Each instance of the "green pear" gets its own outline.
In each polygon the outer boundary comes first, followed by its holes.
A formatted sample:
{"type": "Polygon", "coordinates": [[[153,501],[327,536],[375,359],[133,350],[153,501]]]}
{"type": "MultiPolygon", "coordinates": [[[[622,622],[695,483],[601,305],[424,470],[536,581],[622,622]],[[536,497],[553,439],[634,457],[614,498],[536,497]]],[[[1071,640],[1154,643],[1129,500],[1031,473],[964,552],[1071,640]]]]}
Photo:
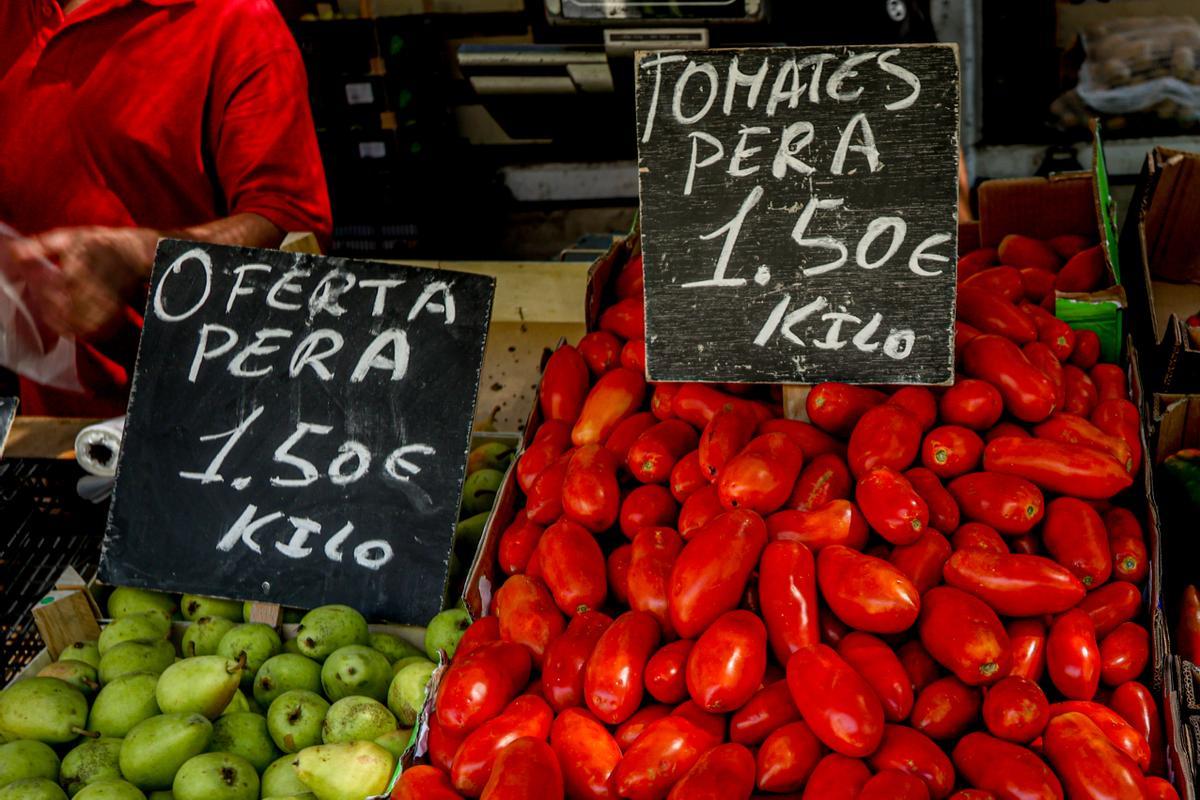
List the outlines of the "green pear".
{"type": "Polygon", "coordinates": [[[251,707],[251,702],[239,688],[234,694],[228,705],[221,713],[222,715],[251,712],[258,713],[255,709],[251,707]]]}
{"type": "Polygon", "coordinates": [[[101,631],[98,642],[98,651],[102,657],[117,644],[128,641],[140,641],[149,642],[167,638],[170,632],[170,621],[151,611],[115,619],[101,631]]]}
{"type": "Polygon", "coordinates": [[[172,784],[172,790],[175,800],[258,800],[260,784],[256,769],[245,759],[232,753],[214,752],[193,757],[181,766],[172,784]]]}
{"type": "Polygon", "coordinates": [[[288,639],[283,642],[282,653],[302,654],[299,645],[298,639],[292,638],[293,639],[288,639]]]}
{"type": "Polygon", "coordinates": [[[488,509],[461,520],[455,525],[454,541],[456,546],[463,552],[473,555],[479,544],[491,513],[488,509]]]}
{"type": "Polygon", "coordinates": [[[304,748],[320,742],[322,735],[322,726],[330,706],[326,700],[316,693],[305,690],[293,690],[284,693],[271,703],[267,713],[268,729],[277,746],[285,753],[294,753],[304,748]]]}
{"type": "Polygon", "coordinates": [[[425,664],[433,664],[424,655],[419,656],[411,656],[400,659],[392,665],[392,670],[393,676],[397,674],[408,665],[416,663],[425,664]]]}
{"type": "Polygon", "coordinates": [[[327,744],[363,740],[372,740],[397,728],[397,721],[394,715],[381,703],[371,698],[355,696],[340,699],[330,707],[322,725],[322,741],[327,744]]]}
{"type": "Polygon", "coordinates": [[[424,654],[422,649],[408,641],[390,633],[380,632],[369,634],[369,646],[381,653],[392,663],[402,658],[424,654]]]}
{"type": "Polygon", "coordinates": [[[257,772],[262,772],[276,759],[281,756],[269,733],[266,718],[260,714],[243,712],[219,717],[213,724],[213,736],[209,746],[211,752],[227,753],[241,757],[252,764],[257,772]]]}
{"type": "Polygon", "coordinates": [[[412,728],[399,728],[374,739],[374,742],[390,752],[399,761],[403,755],[407,750],[412,737],[412,728]]]}
{"type": "Polygon", "coordinates": [[[245,668],[241,677],[241,683],[248,687],[252,684],[254,675],[267,660],[280,652],[282,644],[278,634],[272,627],[259,623],[247,623],[236,626],[224,635],[218,645],[217,654],[229,659],[240,660],[244,658],[245,668]]]}
{"type": "Polygon", "coordinates": [[[16,781],[0,788],[0,800],[67,800],[67,796],[59,786],[51,780],[43,778],[30,778],[16,781]]]}
{"type": "Polygon", "coordinates": [[[328,656],[321,668],[321,683],[326,697],[333,701],[356,695],[369,697],[381,701],[386,699],[391,676],[391,666],[386,657],[377,651],[363,645],[350,645],[338,649],[328,656]]]}
{"type": "Polygon", "coordinates": [[[163,671],[175,661],[175,651],[171,641],[160,639],[152,642],[129,641],[120,643],[112,648],[102,656],[99,668],[100,684],[104,685],[123,675],[138,672],[151,672],[157,674],[163,671]]]}
{"type": "Polygon", "coordinates": [[[395,760],[387,750],[368,740],[310,747],[301,751],[296,759],[297,773],[304,784],[321,800],[358,800],[385,792],[393,774],[395,760]]]}
{"type": "Polygon", "coordinates": [[[0,693],[0,731],[8,740],[29,739],[51,744],[65,743],[74,740],[84,729],[87,719],[87,701],[83,694],[65,682],[56,678],[35,677],[13,683],[0,693]]]}
{"type": "Polygon", "coordinates": [[[448,659],[452,658],[457,649],[458,644],[471,622],[468,612],[461,608],[452,608],[441,612],[432,619],[426,629],[425,638],[425,648],[426,654],[432,661],[437,662],[439,658],[438,650],[445,651],[448,659]]]}
{"type": "Polygon", "coordinates": [[[184,657],[189,657],[205,655],[215,655],[219,644],[223,636],[239,624],[223,617],[204,616],[196,620],[184,630],[181,642],[181,650],[184,657]]]}
{"type": "Polygon", "coordinates": [[[253,689],[253,696],[260,705],[267,706],[283,693],[295,689],[302,689],[317,692],[322,691],[321,678],[322,666],[317,662],[300,654],[282,653],[270,658],[261,666],[254,678],[253,689]]]}
{"type": "Polygon", "coordinates": [[[94,667],[98,668],[100,658],[98,646],[98,642],[94,640],[82,640],[71,644],[60,653],[58,660],[63,661],[72,660],[81,661],[94,667]]]}
{"type": "Polygon", "coordinates": [[[309,611],[302,619],[297,630],[297,640],[301,653],[311,658],[322,661],[337,649],[349,645],[368,645],[369,633],[366,621],[360,613],[346,605],[325,605],[309,611]]]}
{"type": "Polygon", "coordinates": [[[161,713],[156,700],[156,688],[159,676],[149,672],[136,672],[120,676],[104,686],[93,702],[88,721],[88,729],[106,737],[122,738],[139,723],[161,713]]]}
{"type": "Polygon", "coordinates": [[[75,800],[145,800],[145,796],[142,791],[132,784],[124,780],[105,780],[90,784],[82,790],[75,796],[75,800]]]}
{"type": "Polygon", "coordinates": [[[86,662],[74,660],[52,662],[37,673],[38,677],[44,677],[57,678],[71,685],[86,696],[92,696],[100,687],[98,680],[98,670],[86,662]]]}
{"type": "Polygon", "coordinates": [[[220,598],[189,594],[183,594],[180,603],[180,610],[185,620],[194,621],[204,617],[219,617],[227,619],[236,623],[242,621],[242,602],[220,598]]]}
{"type": "Polygon", "coordinates": [[[401,725],[410,727],[414,725],[421,709],[424,705],[427,685],[436,667],[432,662],[425,661],[408,665],[396,673],[390,685],[387,696],[387,706],[396,716],[401,725]]]}
{"type": "Polygon", "coordinates": [[[0,787],[19,780],[38,778],[57,780],[60,766],[58,756],[46,743],[30,740],[17,740],[0,746],[0,787]]]}
{"type": "Polygon", "coordinates": [[[491,509],[494,503],[496,495],[503,483],[504,473],[494,469],[482,469],[467,476],[463,484],[462,499],[462,508],[465,516],[472,516],[491,509]]]}
{"type": "Polygon", "coordinates": [[[163,713],[199,713],[210,719],[216,718],[229,704],[238,688],[242,675],[244,660],[236,661],[217,655],[187,658],[177,662],[166,668],[160,676],[156,690],[156,699],[163,713]]]}
{"type": "Polygon", "coordinates": [[[467,469],[469,475],[484,469],[489,469],[504,472],[508,467],[514,455],[514,450],[512,446],[506,443],[498,442],[487,442],[471,450],[468,457],[467,469]]]}
{"type": "Polygon", "coordinates": [[[102,737],[97,739],[90,739],[77,746],[65,755],[62,761],[59,782],[71,797],[75,796],[84,786],[98,781],[122,778],[118,762],[122,739],[102,737]]]}
{"type": "Polygon", "coordinates": [[[177,771],[189,759],[205,751],[212,736],[212,723],[202,715],[192,714],[166,714],[150,718],[140,723],[131,730],[122,743],[119,760],[120,769],[126,780],[143,790],[164,789],[170,787],[177,771]]]}
{"type": "Polygon", "coordinates": [[[117,587],[111,593],[107,602],[108,617],[115,619],[149,611],[155,611],[170,620],[178,610],[178,605],[174,596],[154,591],[129,587],[117,587]]]}
{"type": "Polygon", "coordinates": [[[306,793],[308,789],[300,780],[296,772],[293,755],[286,755],[271,763],[261,775],[261,792],[264,797],[280,795],[289,795],[306,793]]]}

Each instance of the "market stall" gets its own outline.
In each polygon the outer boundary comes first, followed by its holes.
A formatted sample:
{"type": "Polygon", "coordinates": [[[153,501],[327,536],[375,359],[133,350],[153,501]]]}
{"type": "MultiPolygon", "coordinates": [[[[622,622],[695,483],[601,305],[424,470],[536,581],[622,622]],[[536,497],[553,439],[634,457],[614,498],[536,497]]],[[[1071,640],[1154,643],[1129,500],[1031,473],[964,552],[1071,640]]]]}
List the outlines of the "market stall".
{"type": "MultiPolygon", "coordinates": [[[[1176,194],[1150,190],[1119,242],[1099,131],[1089,171],[982,184],[977,222],[957,220],[958,56],[951,45],[885,48],[786,48],[644,53],[637,64],[642,213],[639,225],[588,269],[527,265],[493,281],[487,268],[365,262],[174,241],[160,243],[107,523],[97,577],[66,573],[31,613],[45,643],[0,694],[0,800],[251,800],[309,796],[322,800],[830,798],[1194,798],[1200,611],[1185,543],[1189,496],[1197,499],[1195,397],[1168,395],[1157,333],[1142,328],[1154,274],[1192,280],[1157,227],[1176,194]]],[[[59,454],[85,423],[16,424],[7,459],[59,454]]]]}

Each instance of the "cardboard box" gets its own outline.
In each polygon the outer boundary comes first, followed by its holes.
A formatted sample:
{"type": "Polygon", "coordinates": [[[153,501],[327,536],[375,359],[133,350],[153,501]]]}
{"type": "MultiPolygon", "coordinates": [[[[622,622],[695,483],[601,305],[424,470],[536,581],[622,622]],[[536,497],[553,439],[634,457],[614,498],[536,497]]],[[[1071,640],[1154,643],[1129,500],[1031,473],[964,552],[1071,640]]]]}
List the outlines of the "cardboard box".
{"type": "MultiPolygon", "coordinates": [[[[507,471],[484,531],[474,560],[468,572],[462,600],[474,620],[491,612],[495,591],[506,576],[502,575],[498,563],[498,548],[501,537],[513,519],[523,496],[516,480],[516,465],[541,422],[540,405],[536,402],[540,376],[532,393],[531,406],[522,429],[521,446],[507,471]]],[[[586,332],[597,329],[605,289],[616,272],[637,250],[637,239],[632,238],[615,240],[605,255],[592,264],[588,270],[584,300],[586,332]]],[[[428,755],[428,717],[433,712],[437,689],[444,671],[444,665],[433,674],[426,697],[426,702],[414,731],[414,744],[401,761],[401,769],[408,768],[428,755]]],[[[558,347],[568,340],[565,336],[559,340],[558,347]]],[[[548,352],[539,366],[544,367],[548,352]]]]}
{"type": "Polygon", "coordinates": [[[1200,210],[1200,154],[1158,147],[1148,153],[1122,234],[1121,247],[1132,306],[1131,327],[1136,346],[1146,355],[1146,383],[1154,393],[1200,392],[1200,347],[1190,339],[1184,320],[1200,307],[1200,229],[1194,222],[1200,210]]]}
{"type": "MultiPolygon", "coordinates": [[[[1177,765],[1174,774],[1184,800],[1196,800],[1190,748],[1174,744],[1184,742],[1186,721],[1179,711],[1179,683],[1177,660],[1172,656],[1163,601],[1162,576],[1163,553],[1158,510],[1154,500],[1151,458],[1145,458],[1140,483],[1134,483],[1146,501],[1133,509],[1145,525],[1151,562],[1143,615],[1138,618],[1151,629],[1153,656],[1149,677],[1167,727],[1168,758],[1177,765]]],[[[473,618],[493,612],[492,599],[504,577],[496,562],[499,540],[517,512],[522,495],[515,478],[516,458],[507,473],[469,573],[463,599],[473,618]]],[[[1027,192],[1076,226],[1066,230],[1094,236],[1097,232],[1084,226],[1085,209],[1091,216],[1090,225],[1098,224],[1094,205],[1089,205],[1093,190],[1090,174],[1079,174],[1048,179],[987,182],[1002,185],[989,191],[989,201],[999,203],[1027,192]]],[[[637,238],[620,239],[589,269],[585,301],[587,331],[595,331],[608,286],[618,270],[638,249],[637,238]]],[[[428,715],[433,713],[437,687],[445,667],[435,673],[415,735],[415,743],[401,764],[406,769],[428,756],[428,715]]],[[[992,236],[996,244],[1003,235],[1001,224],[1011,224],[1007,208],[990,216],[994,228],[986,232],[983,223],[966,223],[967,236],[992,236]]],[[[1142,391],[1135,347],[1128,343],[1123,348],[1129,360],[1128,377],[1134,402],[1142,405],[1142,391]]],[[[534,403],[524,430],[521,455],[541,421],[540,408],[534,403]]],[[[1032,232],[1039,229],[1026,227],[1008,231],[1047,236],[1055,234],[1032,232]]],[[[1142,448],[1149,452],[1144,430],[1142,448]]],[[[1082,302],[1098,302],[1091,295],[1082,302]]],[[[1036,219],[1026,224],[1036,226],[1036,219]]]]}
{"type": "Polygon", "coordinates": [[[1114,223],[1115,211],[1110,195],[1102,145],[1097,128],[1094,139],[1094,159],[1092,172],[1061,173],[1049,176],[984,181],[978,188],[979,222],[960,226],[960,252],[964,252],[963,241],[977,243],[978,247],[997,247],[1008,234],[1021,234],[1041,239],[1066,234],[1082,235],[1101,244],[1105,254],[1106,288],[1088,293],[1057,293],[1056,313],[1074,328],[1094,330],[1101,338],[1103,360],[1117,362],[1125,340],[1123,312],[1127,302],[1122,285],[1114,223]]]}
{"type": "Polygon", "coordinates": [[[1170,652],[1162,693],[1162,712],[1167,733],[1168,755],[1178,778],[1177,784],[1183,797],[1196,797],[1197,767],[1200,761],[1200,703],[1195,666],[1178,657],[1171,637],[1178,621],[1178,602],[1185,585],[1196,581],[1194,565],[1200,550],[1194,535],[1194,510],[1159,467],[1165,458],[1182,447],[1200,447],[1200,395],[1175,395],[1153,394],[1144,403],[1150,414],[1146,427],[1150,435],[1146,461],[1153,477],[1150,495],[1153,529],[1160,553],[1159,567],[1154,570],[1159,575],[1162,625],[1170,652]]]}
{"type": "MultiPolygon", "coordinates": [[[[497,497],[467,578],[463,600],[474,618],[490,613],[492,594],[502,577],[498,574],[497,553],[499,539],[514,517],[522,494],[516,482],[515,466],[542,421],[540,407],[536,401],[541,371],[549,354],[548,349],[538,365],[537,382],[529,400],[528,416],[520,429],[522,433],[521,445],[506,475],[497,497]]],[[[624,264],[631,254],[633,246],[622,238],[613,243],[608,252],[588,268],[584,299],[586,331],[590,332],[597,328],[601,308],[603,288],[607,286],[616,268],[624,264]]],[[[558,347],[568,338],[559,338],[558,347]]]]}
{"type": "MultiPolygon", "coordinates": [[[[96,631],[87,638],[95,638],[109,619],[102,618],[98,607],[91,594],[91,587],[82,587],[81,591],[64,591],[56,588],[34,607],[34,614],[40,608],[59,608],[59,613],[53,614],[55,630],[96,631]],[[72,598],[85,597],[84,602],[69,602],[72,598]]],[[[371,624],[367,626],[371,633],[390,633],[420,648],[424,648],[424,627],[408,625],[371,624]]],[[[48,648],[43,650],[13,679],[14,683],[34,677],[43,669],[56,660],[56,655],[48,648]]],[[[177,621],[172,623],[170,637],[177,651],[181,652],[182,637],[192,622],[177,621]]],[[[298,635],[298,624],[277,625],[282,641],[293,639],[298,635]]],[[[70,638],[62,641],[54,640],[52,646],[56,652],[75,640],[70,638]]],[[[398,761],[396,770],[388,787],[390,791],[402,770],[402,764],[398,761]]],[[[417,726],[425,726],[427,719],[423,710],[417,726]]],[[[431,685],[436,691],[436,681],[444,668],[438,670],[431,685]]],[[[78,576],[73,570],[63,575],[69,585],[71,575],[78,576]]],[[[386,793],[366,800],[388,800],[386,793]]],[[[410,739],[409,752],[413,749],[410,739]]],[[[419,728],[414,725],[414,734],[419,728]]]]}
{"type": "Polygon", "coordinates": [[[1196,742],[1200,740],[1200,716],[1189,715],[1186,710],[1189,704],[1187,697],[1195,695],[1195,666],[1181,659],[1173,658],[1173,667],[1169,674],[1169,689],[1162,704],[1161,713],[1165,725],[1168,768],[1182,800],[1193,800],[1196,796],[1196,742]]]}

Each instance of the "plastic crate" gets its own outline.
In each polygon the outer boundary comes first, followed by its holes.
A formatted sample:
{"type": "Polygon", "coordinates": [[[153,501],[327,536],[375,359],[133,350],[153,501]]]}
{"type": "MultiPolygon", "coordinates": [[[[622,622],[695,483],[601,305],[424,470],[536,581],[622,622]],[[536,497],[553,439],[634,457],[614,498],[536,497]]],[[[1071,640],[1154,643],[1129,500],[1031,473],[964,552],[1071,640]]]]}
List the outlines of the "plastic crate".
{"type": "Polygon", "coordinates": [[[65,567],[74,567],[85,580],[91,580],[96,573],[107,512],[107,503],[94,504],[79,497],[76,491],[76,482],[84,474],[74,461],[29,459],[0,460],[0,668],[3,672],[0,686],[6,685],[42,649],[43,644],[30,612],[31,608],[52,586],[65,567]]]}

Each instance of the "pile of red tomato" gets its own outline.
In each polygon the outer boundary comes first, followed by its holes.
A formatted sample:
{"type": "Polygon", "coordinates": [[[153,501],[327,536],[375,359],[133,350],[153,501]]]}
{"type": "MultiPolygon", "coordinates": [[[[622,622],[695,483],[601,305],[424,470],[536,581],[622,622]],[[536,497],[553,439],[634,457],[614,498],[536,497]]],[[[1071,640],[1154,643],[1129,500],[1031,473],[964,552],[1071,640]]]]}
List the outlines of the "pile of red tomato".
{"type": "Polygon", "coordinates": [[[1156,702],[1145,683],[1152,648],[1141,597],[1148,570],[1147,546],[1138,518],[1116,496],[1132,485],[1142,457],[1138,416],[1120,367],[1100,363],[1096,334],[1074,331],[1038,304],[1072,264],[1099,252],[1075,236],[1048,243],[1022,238],[962,258],[957,342],[960,377],[951,388],[904,387],[895,392],[826,382],[807,394],[807,422],[782,418],[778,395],[760,387],[645,382],[641,258],[633,258],[614,280],[615,296],[594,332],[550,357],[540,389],[541,423],[515,469],[526,502],[499,540],[499,566],[506,575],[486,615],[470,625],[442,679],[428,726],[428,764],[405,771],[393,798],[740,800],[753,797],[865,800],[1025,798],[1177,798],[1164,775],[1163,735],[1156,702]]]}

